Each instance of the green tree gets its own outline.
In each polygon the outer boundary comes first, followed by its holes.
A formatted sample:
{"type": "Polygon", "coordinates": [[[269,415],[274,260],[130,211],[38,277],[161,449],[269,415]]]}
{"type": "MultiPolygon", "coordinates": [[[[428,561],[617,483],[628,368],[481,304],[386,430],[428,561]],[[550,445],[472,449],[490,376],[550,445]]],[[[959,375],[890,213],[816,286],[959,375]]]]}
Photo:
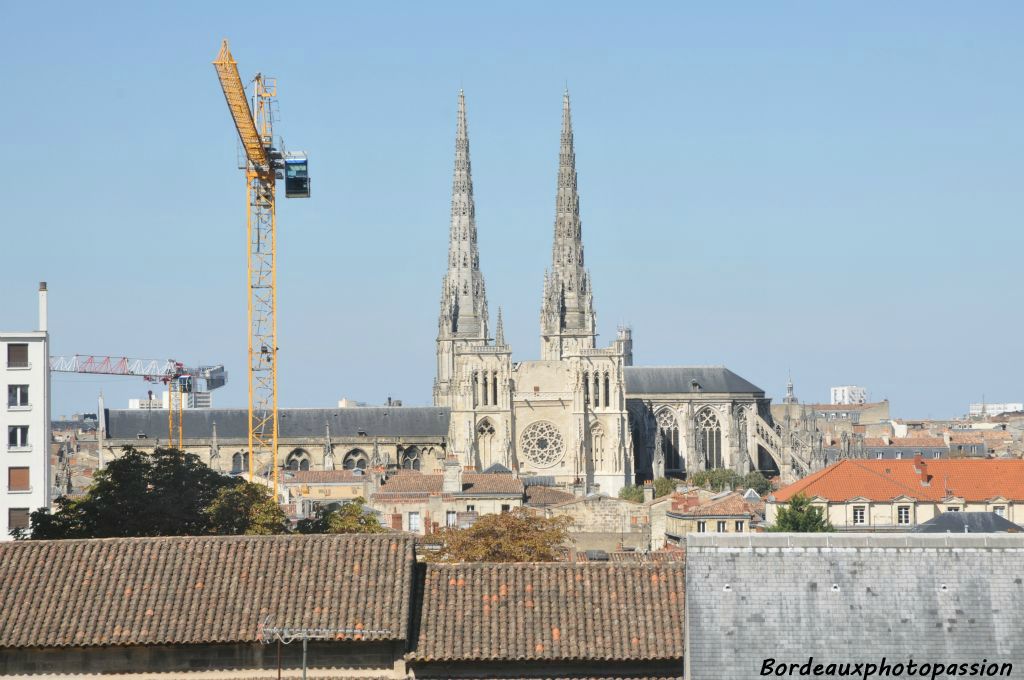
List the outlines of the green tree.
{"type": "Polygon", "coordinates": [[[779,506],[775,524],[767,529],[770,531],[781,532],[833,532],[834,528],[825,516],[822,508],[811,505],[810,499],[800,493],[791,498],[788,504],[779,506]]]}
{"type": "Polygon", "coordinates": [[[695,486],[707,488],[713,491],[720,491],[731,488],[735,488],[740,482],[740,477],[737,473],[730,469],[724,468],[717,468],[715,469],[698,471],[689,477],[689,482],[695,486]]]}
{"type": "Polygon", "coordinates": [[[676,485],[677,481],[675,479],[663,478],[654,479],[654,492],[655,498],[659,498],[673,493],[676,489],[676,485]]]}
{"type": "Polygon", "coordinates": [[[629,484],[621,488],[618,493],[618,498],[629,501],[641,503],[644,499],[642,487],[637,485],[629,484]]]}
{"type": "Polygon", "coordinates": [[[244,482],[244,483],[220,489],[215,499],[205,510],[210,526],[210,532],[221,535],[265,535],[287,533],[287,518],[267,487],[259,484],[244,482]]]}
{"type": "Polygon", "coordinates": [[[387,530],[380,524],[376,516],[366,508],[365,500],[360,497],[343,504],[333,504],[318,509],[314,517],[302,520],[298,523],[297,530],[304,534],[354,534],[381,533],[387,530]]]}
{"type": "Polygon", "coordinates": [[[128,446],[123,448],[123,454],[100,470],[83,498],[72,501],[65,498],[57,500],[58,510],[51,515],[47,509],[32,512],[30,538],[37,539],[125,537],[171,535],[199,535],[209,533],[209,518],[205,511],[221,489],[237,485],[241,481],[221,475],[204,465],[197,456],[174,449],[158,449],[151,455],[128,446]]]}
{"type": "Polygon", "coordinates": [[[740,486],[744,489],[752,489],[762,497],[772,491],[772,484],[764,475],[757,471],[751,471],[740,479],[740,486]]]}
{"type": "Polygon", "coordinates": [[[521,507],[511,512],[483,515],[470,527],[463,529],[447,528],[437,534],[441,541],[441,548],[436,554],[428,555],[428,559],[446,562],[544,562],[557,561],[561,556],[561,548],[568,540],[568,529],[573,521],[567,517],[547,518],[533,514],[521,507]]]}

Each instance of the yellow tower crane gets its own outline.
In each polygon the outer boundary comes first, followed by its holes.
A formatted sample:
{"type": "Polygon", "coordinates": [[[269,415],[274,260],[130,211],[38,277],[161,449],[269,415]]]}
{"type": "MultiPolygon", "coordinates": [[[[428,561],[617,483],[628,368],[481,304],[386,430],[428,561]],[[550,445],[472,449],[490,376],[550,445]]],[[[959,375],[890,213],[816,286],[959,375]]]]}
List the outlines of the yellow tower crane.
{"type": "Polygon", "coordinates": [[[278,439],[276,273],[276,222],[275,211],[276,179],[285,178],[286,197],[309,198],[310,192],[307,156],[303,153],[285,153],[283,143],[275,147],[273,135],[273,108],[276,102],[276,79],[257,74],[252,81],[251,106],[227,41],[224,40],[214,65],[246,158],[244,165],[247,191],[247,268],[249,341],[248,346],[248,434],[249,478],[251,482],[255,465],[255,452],[269,448],[272,453],[273,488],[276,497],[278,486],[278,439]]]}

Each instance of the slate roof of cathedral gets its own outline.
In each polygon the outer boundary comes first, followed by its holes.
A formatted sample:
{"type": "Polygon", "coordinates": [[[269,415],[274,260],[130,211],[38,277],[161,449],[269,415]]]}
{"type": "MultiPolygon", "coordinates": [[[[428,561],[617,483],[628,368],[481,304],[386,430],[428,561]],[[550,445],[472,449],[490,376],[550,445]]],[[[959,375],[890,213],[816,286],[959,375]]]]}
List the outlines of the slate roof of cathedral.
{"type": "Polygon", "coordinates": [[[272,626],[298,625],[322,628],[359,628],[367,631],[361,639],[403,640],[407,638],[414,560],[412,538],[396,536],[292,535],[285,536],[171,537],[6,542],[0,545],[0,648],[258,642],[261,625],[268,616],[272,626]]]}
{"type": "MultiPolygon", "coordinates": [[[[393,437],[397,436],[442,438],[447,436],[451,410],[441,407],[376,407],[279,409],[279,437],[325,438],[328,425],[332,438],[341,437],[370,436],[393,437]]],[[[219,439],[246,439],[248,430],[248,412],[244,409],[185,409],[183,413],[183,425],[187,438],[211,438],[215,422],[219,439]]],[[[167,439],[167,410],[133,409],[105,409],[107,437],[113,439],[137,439],[141,433],[149,439],[167,439]]]]}
{"type": "Polygon", "coordinates": [[[919,472],[919,462],[913,459],[891,460],[864,460],[846,459],[823,469],[773,493],[775,501],[786,502],[799,492],[808,497],[820,497],[831,501],[840,502],[862,497],[870,500],[885,501],[902,496],[934,502],[953,496],[970,501],[978,501],[1001,497],[1013,500],[1024,500],[1024,459],[928,459],[923,462],[923,473],[919,472]],[[927,477],[928,486],[922,485],[922,477],[927,477]]]}
{"type": "MultiPolygon", "coordinates": [[[[374,496],[411,493],[422,494],[441,494],[443,486],[443,474],[425,474],[413,472],[403,472],[398,474],[390,475],[380,486],[374,496]]],[[[462,473],[462,494],[497,494],[520,495],[524,494],[524,486],[520,479],[509,474],[462,473]]]]}
{"type": "Polygon", "coordinates": [[[627,397],[640,394],[703,393],[754,393],[763,397],[764,391],[727,368],[719,366],[631,366],[624,368],[627,397]],[[692,381],[696,381],[699,388],[695,388],[692,381]]]}
{"type": "Polygon", "coordinates": [[[529,661],[610,660],[634,661],[683,658],[683,635],[684,563],[652,563],[532,563],[427,565],[420,597],[418,627],[414,649],[407,657],[417,661],[474,661],[501,660],[529,661]]]}

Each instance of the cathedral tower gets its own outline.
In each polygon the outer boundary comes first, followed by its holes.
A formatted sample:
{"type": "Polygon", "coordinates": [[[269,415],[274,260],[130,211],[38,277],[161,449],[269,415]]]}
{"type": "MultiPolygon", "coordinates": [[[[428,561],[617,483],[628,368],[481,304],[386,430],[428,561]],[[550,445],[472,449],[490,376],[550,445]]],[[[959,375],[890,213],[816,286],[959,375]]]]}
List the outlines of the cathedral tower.
{"type": "Polygon", "coordinates": [[[434,403],[441,406],[449,405],[455,385],[455,356],[457,348],[487,343],[488,317],[484,279],[480,271],[466,114],[464,93],[459,91],[451,206],[451,213],[447,272],[443,279],[437,342],[437,375],[434,388],[434,403]]]}
{"type": "Polygon", "coordinates": [[[596,324],[589,273],[585,268],[579,209],[579,202],[569,95],[566,90],[563,99],[563,112],[551,270],[545,273],[541,318],[541,357],[545,360],[559,360],[582,349],[595,348],[596,324]]]}

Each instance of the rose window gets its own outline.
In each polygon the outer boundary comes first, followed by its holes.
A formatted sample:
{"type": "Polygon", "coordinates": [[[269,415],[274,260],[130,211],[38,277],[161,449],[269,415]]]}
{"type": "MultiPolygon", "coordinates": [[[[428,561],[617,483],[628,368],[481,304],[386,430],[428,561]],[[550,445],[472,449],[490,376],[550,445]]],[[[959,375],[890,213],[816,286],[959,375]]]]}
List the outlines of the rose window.
{"type": "Polygon", "coordinates": [[[520,447],[526,459],[538,467],[549,467],[555,465],[563,458],[565,450],[564,442],[560,433],[554,425],[545,421],[539,421],[529,425],[522,434],[520,447]]]}

